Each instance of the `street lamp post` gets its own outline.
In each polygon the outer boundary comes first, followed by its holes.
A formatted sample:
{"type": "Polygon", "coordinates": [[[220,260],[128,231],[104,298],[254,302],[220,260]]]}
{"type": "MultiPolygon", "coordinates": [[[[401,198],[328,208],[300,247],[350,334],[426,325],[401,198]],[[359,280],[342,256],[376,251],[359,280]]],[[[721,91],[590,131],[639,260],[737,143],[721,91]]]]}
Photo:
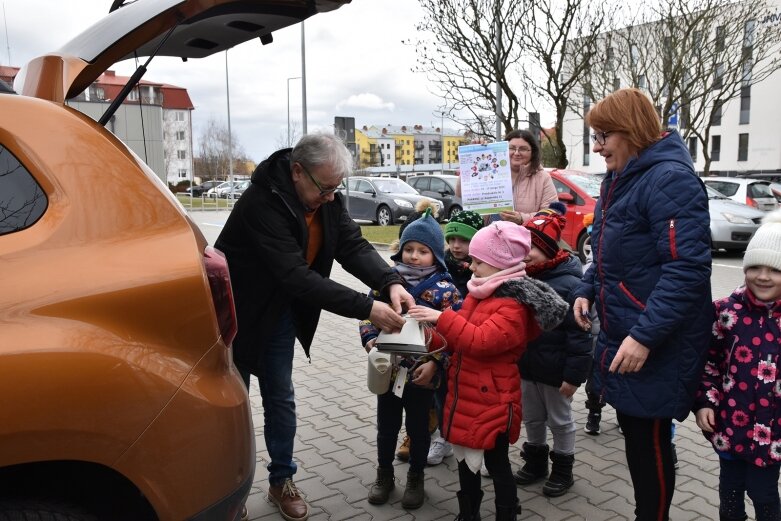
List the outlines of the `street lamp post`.
{"type": "Polygon", "coordinates": [[[301,79],[300,75],[299,77],[291,77],[287,78],[287,146],[290,147],[291,145],[290,122],[290,103],[289,88],[289,84],[290,80],[301,79]]]}

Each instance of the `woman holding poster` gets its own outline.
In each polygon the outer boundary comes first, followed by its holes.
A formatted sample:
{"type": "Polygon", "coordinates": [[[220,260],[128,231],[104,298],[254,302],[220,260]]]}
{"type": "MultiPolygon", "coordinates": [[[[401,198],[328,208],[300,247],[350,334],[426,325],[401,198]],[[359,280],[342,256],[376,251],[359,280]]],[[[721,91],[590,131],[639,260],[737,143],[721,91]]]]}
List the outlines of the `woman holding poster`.
{"type": "Polygon", "coordinates": [[[514,206],[514,211],[503,211],[499,213],[500,219],[522,224],[539,211],[548,207],[550,203],[558,200],[558,195],[550,176],[541,166],[541,153],[539,143],[533,134],[526,130],[513,130],[506,135],[504,140],[508,142],[514,206]]]}

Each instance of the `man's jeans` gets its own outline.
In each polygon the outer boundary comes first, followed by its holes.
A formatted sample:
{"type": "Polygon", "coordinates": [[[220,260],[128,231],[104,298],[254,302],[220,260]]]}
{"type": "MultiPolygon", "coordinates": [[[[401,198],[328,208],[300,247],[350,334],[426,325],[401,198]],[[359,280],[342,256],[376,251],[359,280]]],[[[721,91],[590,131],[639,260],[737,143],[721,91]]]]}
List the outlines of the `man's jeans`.
{"type": "MultiPolygon", "coordinates": [[[[276,331],[262,348],[261,361],[261,374],[257,374],[264,412],[264,434],[265,442],[271,461],[268,466],[270,484],[274,486],[282,485],[287,478],[292,478],[298,468],[292,458],[296,428],[296,418],[294,389],[292,379],[292,368],[295,338],[295,332],[289,308],[280,317],[276,331]]],[[[250,380],[250,369],[236,365],[248,389],[250,380]]]]}

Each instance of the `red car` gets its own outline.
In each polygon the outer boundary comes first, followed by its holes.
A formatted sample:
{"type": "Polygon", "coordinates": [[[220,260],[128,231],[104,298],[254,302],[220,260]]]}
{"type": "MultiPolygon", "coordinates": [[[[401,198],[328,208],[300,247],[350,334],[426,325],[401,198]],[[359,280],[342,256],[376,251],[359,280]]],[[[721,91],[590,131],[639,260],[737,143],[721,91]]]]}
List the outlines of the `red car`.
{"type": "Polygon", "coordinates": [[[583,222],[584,215],[594,212],[604,174],[596,174],[564,169],[547,169],[551,176],[558,193],[559,200],[566,205],[567,209],[566,217],[567,221],[562,233],[562,239],[576,252],[584,263],[590,249],[586,227],[583,222]]]}

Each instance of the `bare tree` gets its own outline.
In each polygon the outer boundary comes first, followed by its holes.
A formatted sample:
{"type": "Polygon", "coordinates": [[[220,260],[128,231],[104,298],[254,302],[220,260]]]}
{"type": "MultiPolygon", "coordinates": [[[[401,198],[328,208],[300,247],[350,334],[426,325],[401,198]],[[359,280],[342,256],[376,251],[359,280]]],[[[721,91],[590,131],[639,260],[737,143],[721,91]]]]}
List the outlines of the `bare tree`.
{"type": "Polygon", "coordinates": [[[282,149],[294,146],[299,141],[302,136],[299,123],[298,121],[294,120],[290,122],[290,128],[282,129],[276,139],[275,143],[277,149],[282,149]]]}
{"type": "Polygon", "coordinates": [[[585,78],[584,93],[595,100],[620,87],[628,85],[643,89],[655,105],[662,121],[666,124],[671,116],[676,115],[683,138],[695,137],[701,145],[705,162],[704,174],[710,171],[711,157],[709,150],[710,129],[730,101],[740,97],[742,105],[749,102],[751,86],[765,79],[781,66],[778,56],[779,25],[762,23],[769,10],[768,0],[737,1],[732,0],[645,0],[643,4],[633,5],[631,12],[625,11],[619,18],[623,27],[601,35],[601,45],[606,49],[605,58],[595,63],[591,75],[585,78]]]}
{"type": "Polygon", "coordinates": [[[204,180],[213,179],[227,179],[230,171],[230,157],[233,157],[233,174],[246,172],[244,166],[248,160],[244,150],[234,133],[229,141],[227,126],[212,118],[207,123],[199,137],[199,156],[196,162],[198,175],[204,180]],[[232,148],[232,154],[228,152],[232,148]]]}

